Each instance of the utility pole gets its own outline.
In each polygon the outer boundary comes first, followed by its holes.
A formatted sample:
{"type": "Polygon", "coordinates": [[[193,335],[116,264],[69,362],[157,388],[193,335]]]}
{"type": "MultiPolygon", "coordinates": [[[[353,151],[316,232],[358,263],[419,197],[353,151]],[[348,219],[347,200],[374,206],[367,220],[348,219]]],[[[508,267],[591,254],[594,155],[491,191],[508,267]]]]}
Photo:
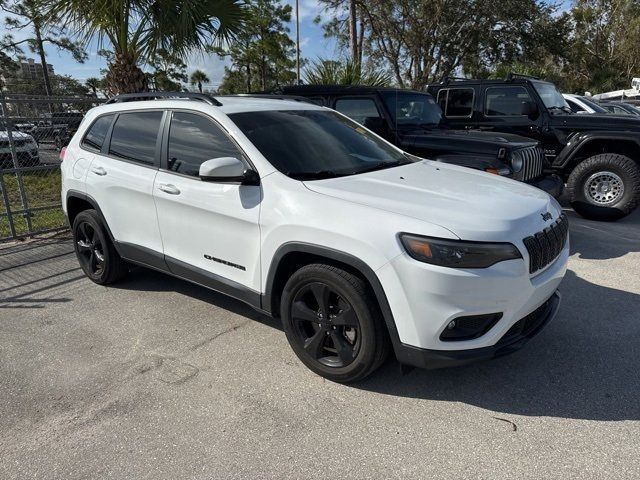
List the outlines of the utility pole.
{"type": "Polygon", "coordinates": [[[300,85],[300,48],[299,25],[299,0],[296,0],[295,3],[296,28],[296,84],[300,85]]]}

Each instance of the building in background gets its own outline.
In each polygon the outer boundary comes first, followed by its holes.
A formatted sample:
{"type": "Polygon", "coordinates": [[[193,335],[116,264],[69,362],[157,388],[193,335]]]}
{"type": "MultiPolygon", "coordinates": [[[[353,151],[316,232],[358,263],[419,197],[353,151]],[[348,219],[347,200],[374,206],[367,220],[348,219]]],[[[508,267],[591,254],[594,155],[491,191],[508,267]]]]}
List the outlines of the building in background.
{"type": "MultiPolygon", "coordinates": [[[[43,67],[40,62],[36,62],[32,57],[23,62],[20,63],[20,73],[22,77],[27,79],[34,80],[41,80],[43,77],[43,67]]],[[[54,75],[54,70],[53,65],[47,63],[47,70],[50,76],[54,75]]]]}

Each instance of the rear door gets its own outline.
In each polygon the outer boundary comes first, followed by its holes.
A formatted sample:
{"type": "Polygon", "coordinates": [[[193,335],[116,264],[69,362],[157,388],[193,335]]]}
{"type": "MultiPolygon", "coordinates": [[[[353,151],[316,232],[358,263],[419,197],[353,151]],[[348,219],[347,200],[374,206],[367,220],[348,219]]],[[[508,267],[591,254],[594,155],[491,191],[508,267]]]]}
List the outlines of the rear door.
{"type": "Polygon", "coordinates": [[[161,142],[160,129],[165,111],[156,109],[129,111],[116,114],[115,119],[106,136],[106,140],[95,154],[87,175],[86,191],[98,204],[116,241],[121,244],[123,253],[129,258],[157,266],[162,266],[161,256],[162,246],[153,196],[153,184],[158,171],[161,142]],[[139,255],[147,251],[152,261],[144,261],[139,255]],[[158,261],[160,265],[155,265],[154,261],[158,261]]]}
{"type": "Polygon", "coordinates": [[[153,190],[166,261],[173,273],[233,295],[240,285],[256,292],[260,291],[259,261],[260,255],[260,232],[258,224],[261,195],[261,187],[202,181],[198,175],[200,165],[206,160],[222,157],[235,157],[248,163],[248,159],[223,128],[209,116],[191,111],[172,111],[166,121],[167,126],[163,141],[162,167],[156,178],[153,190]]]}

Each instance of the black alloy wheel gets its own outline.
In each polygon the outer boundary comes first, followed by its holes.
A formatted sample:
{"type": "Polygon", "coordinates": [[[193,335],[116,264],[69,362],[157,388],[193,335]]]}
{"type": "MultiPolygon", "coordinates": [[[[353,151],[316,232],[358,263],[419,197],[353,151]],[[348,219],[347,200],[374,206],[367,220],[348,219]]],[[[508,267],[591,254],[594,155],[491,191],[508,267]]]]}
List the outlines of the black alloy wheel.
{"type": "Polygon", "coordinates": [[[321,282],[312,282],[299,289],[295,295],[291,310],[291,317],[294,323],[294,332],[308,355],[320,363],[329,367],[344,367],[352,363],[357,355],[360,347],[360,324],[353,308],[349,302],[330,286],[321,282]]]}
{"type": "Polygon", "coordinates": [[[286,283],[281,296],[280,311],[284,330],[290,345],[297,356],[310,370],[332,381],[347,383],[358,381],[369,375],[383,363],[388,353],[390,344],[386,328],[375,296],[362,277],[332,265],[316,263],[303,266],[293,273],[286,283]]]}

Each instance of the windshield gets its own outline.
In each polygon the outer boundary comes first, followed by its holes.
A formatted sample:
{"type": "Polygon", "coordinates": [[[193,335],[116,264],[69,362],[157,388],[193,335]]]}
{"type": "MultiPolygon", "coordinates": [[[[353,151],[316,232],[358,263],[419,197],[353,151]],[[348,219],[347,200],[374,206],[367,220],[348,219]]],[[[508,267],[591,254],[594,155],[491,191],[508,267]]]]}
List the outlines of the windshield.
{"type": "Polygon", "coordinates": [[[539,82],[532,82],[533,85],[544,104],[547,109],[560,109],[570,112],[570,108],[562,95],[558,90],[555,85],[549,83],[539,82]]]}
{"type": "Polygon", "coordinates": [[[392,117],[393,121],[396,125],[436,125],[440,124],[442,117],[442,112],[432,96],[428,94],[412,93],[405,93],[397,92],[387,92],[382,94],[385,103],[392,117]]]}
{"type": "Polygon", "coordinates": [[[583,96],[579,96],[578,98],[584,103],[594,110],[594,112],[599,113],[609,113],[608,111],[599,105],[587,98],[583,96]]]}
{"type": "Polygon", "coordinates": [[[293,178],[304,180],[310,180],[356,174],[395,166],[413,161],[388,143],[369,132],[357,123],[333,111],[307,110],[292,110],[288,111],[263,111],[236,113],[229,116],[232,120],[271,164],[281,172],[293,178]]]}

